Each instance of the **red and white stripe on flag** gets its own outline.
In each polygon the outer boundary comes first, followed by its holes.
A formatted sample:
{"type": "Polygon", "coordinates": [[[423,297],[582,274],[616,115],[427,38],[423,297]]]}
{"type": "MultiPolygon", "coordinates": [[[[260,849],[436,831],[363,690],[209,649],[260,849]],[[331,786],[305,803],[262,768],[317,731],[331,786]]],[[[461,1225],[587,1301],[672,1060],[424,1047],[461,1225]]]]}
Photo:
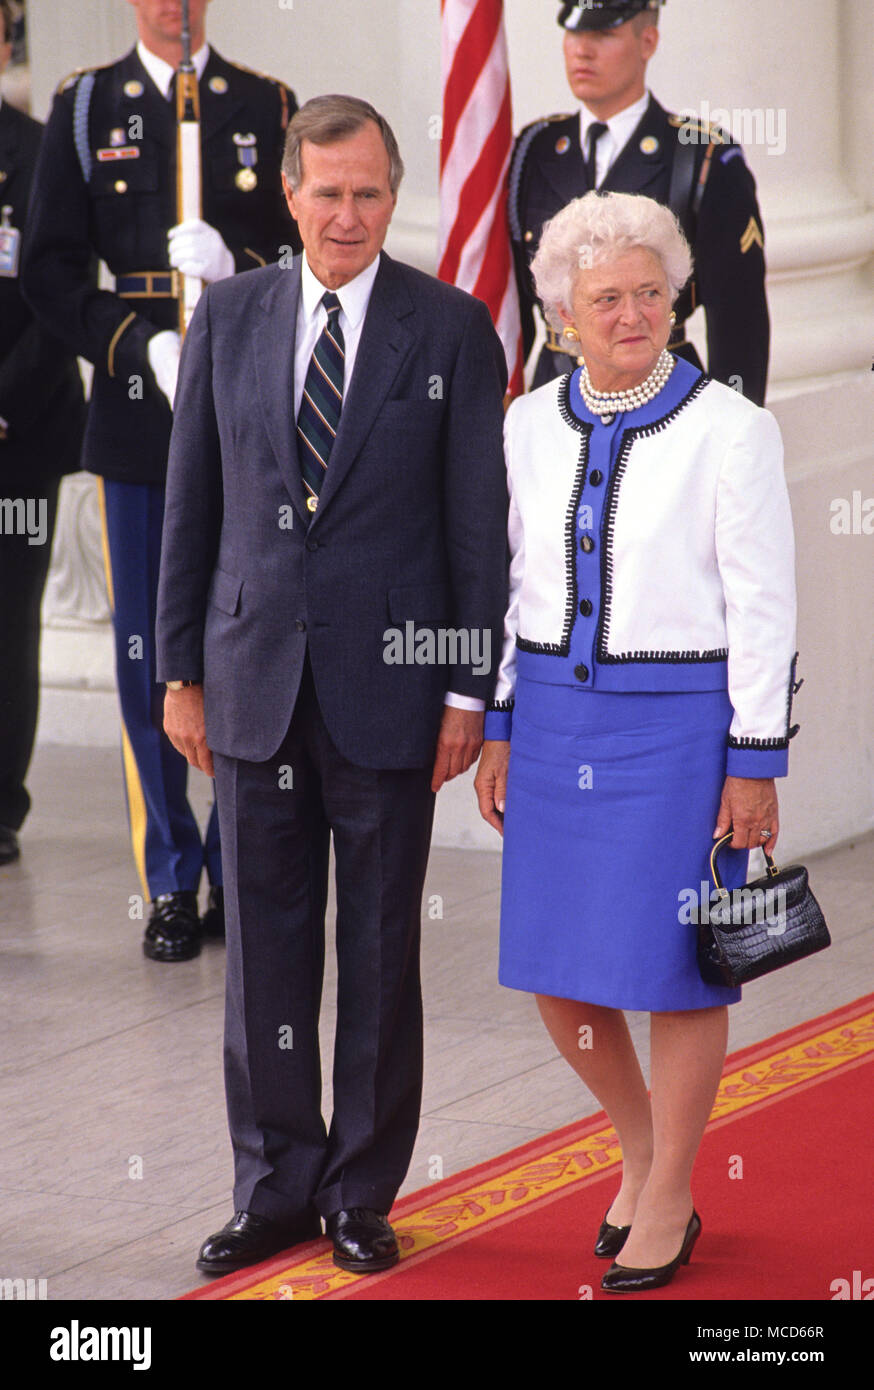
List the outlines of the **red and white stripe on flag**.
{"type": "Polygon", "coordinates": [[[440,174],[440,235],[439,278],[469,291],[487,304],[506,353],[510,394],[517,395],[524,391],[521,325],[507,219],[507,174],[513,140],[509,75],[503,21],[503,0],[441,0],[441,37],[443,88],[443,117],[440,174]]]}

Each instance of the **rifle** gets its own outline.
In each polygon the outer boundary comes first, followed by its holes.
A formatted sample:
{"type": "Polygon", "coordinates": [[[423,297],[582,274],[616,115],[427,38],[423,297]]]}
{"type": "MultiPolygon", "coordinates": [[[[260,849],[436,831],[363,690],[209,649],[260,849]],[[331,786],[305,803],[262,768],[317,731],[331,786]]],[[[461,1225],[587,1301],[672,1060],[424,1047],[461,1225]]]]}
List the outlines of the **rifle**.
{"type": "MultiPolygon", "coordinates": [[[[176,97],[177,105],[177,222],[201,217],[202,196],[201,181],[200,111],[197,75],[192,59],[189,8],[189,0],[182,0],[182,59],[177,75],[176,97]]],[[[181,275],[181,289],[179,297],[179,333],[184,336],[203,288],[203,281],[194,277],[181,275]]]]}

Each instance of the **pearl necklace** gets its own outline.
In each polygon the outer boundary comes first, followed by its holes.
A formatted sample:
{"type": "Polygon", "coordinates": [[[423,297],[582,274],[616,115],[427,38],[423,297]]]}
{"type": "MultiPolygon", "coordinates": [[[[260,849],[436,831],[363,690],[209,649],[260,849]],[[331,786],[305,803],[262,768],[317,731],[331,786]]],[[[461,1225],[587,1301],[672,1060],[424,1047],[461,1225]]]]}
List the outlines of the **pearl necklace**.
{"type": "Polygon", "coordinates": [[[599,415],[605,425],[611,424],[615,414],[639,408],[654,399],[664,387],[670,377],[675,365],[675,357],[664,348],[649,378],[635,387],[621,392],[603,393],[595,390],[591,384],[587,367],[583,365],[580,373],[579,384],[580,393],[587,408],[592,414],[599,415]]]}

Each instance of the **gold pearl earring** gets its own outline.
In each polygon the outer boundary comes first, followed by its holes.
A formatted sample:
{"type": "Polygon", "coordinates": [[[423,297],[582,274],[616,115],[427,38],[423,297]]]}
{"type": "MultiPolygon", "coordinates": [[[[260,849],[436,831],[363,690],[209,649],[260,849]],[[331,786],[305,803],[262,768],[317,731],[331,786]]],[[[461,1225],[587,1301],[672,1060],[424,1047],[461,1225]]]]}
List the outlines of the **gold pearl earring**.
{"type": "Polygon", "coordinates": [[[573,326],[566,326],[564,330],[564,336],[573,341],[579,341],[579,334],[573,326]]]}
{"type": "Polygon", "coordinates": [[[675,312],[671,312],[670,319],[670,324],[675,325],[677,321],[677,316],[675,312]]]}

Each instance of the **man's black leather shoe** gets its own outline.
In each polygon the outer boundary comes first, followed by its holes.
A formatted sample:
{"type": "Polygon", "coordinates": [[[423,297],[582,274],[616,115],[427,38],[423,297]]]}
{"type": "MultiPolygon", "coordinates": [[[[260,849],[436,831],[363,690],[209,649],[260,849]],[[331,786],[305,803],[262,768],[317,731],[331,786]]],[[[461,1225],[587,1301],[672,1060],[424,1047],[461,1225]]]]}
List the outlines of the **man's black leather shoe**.
{"type": "Polygon", "coordinates": [[[17,834],[13,829],[0,824],[0,864],[15,862],[20,856],[20,849],[17,834]]]}
{"type": "Polygon", "coordinates": [[[326,1232],[334,1246],[333,1260],[337,1266],[350,1272],[364,1274],[388,1269],[399,1261],[399,1252],[395,1235],[385,1216],[373,1210],[364,1208],[353,1208],[334,1213],[326,1218],[326,1232]]]}
{"type": "Polygon", "coordinates": [[[176,891],[158,896],[152,903],[152,913],[145,932],[143,943],[144,954],[153,960],[165,962],[183,961],[197,956],[201,950],[200,922],[198,917],[196,894],[191,891],[176,891]]]}
{"type": "Polygon", "coordinates": [[[321,1222],[317,1214],[306,1215],[292,1222],[282,1222],[254,1213],[239,1211],[222,1229],[209,1237],[201,1247],[197,1263],[197,1269],[209,1274],[224,1274],[261,1261],[279,1252],[306,1241],[319,1238],[322,1234],[321,1222]]]}
{"type": "Polygon", "coordinates": [[[201,929],[203,936],[213,939],[225,939],[225,931],[224,895],[222,886],[210,886],[207,907],[201,919],[201,929]]]}

